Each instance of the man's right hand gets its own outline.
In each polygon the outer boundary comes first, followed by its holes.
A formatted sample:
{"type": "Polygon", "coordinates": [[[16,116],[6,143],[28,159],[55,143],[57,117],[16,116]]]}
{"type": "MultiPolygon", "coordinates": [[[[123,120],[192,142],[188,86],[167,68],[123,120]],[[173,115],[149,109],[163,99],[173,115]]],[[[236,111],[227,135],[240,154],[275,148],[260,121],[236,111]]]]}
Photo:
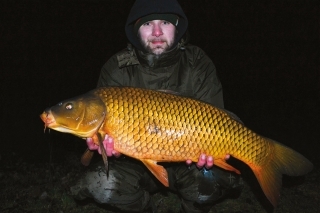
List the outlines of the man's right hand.
{"type": "MultiPolygon", "coordinates": [[[[103,142],[103,145],[106,151],[107,156],[109,157],[113,156],[118,157],[122,154],[114,150],[114,145],[113,138],[107,135],[106,135],[103,142]]],[[[86,140],[88,148],[91,150],[97,150],[100,155],[101,153],[101,151],[100,146],[99,146],[94,143],[92,138],[87,138],[86,140]]]]}

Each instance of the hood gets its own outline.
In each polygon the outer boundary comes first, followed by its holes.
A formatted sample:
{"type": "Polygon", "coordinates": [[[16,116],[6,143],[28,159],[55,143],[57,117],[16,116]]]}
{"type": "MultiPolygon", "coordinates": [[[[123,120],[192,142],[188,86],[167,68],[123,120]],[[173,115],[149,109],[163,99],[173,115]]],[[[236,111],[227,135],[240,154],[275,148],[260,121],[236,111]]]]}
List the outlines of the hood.
{"type": "Polygon", "coordinates": [[[134,24],[138,19],[147,15],[154,14],[162,14],[160,13],[169,14],[175,14],[179,16],[179,22],[177,27],[177,31],[175,42],[173,46],[175,46],[186,32],[188,26],[188,22],[187,18],[178,2],[175,0],[136,0],[132,7],[130,12],[128,16],[125,28],[126,35],[128,39],[133,46],[140,50],[144,50],[139,40],[138,36],[134,34],[134,24]]]}

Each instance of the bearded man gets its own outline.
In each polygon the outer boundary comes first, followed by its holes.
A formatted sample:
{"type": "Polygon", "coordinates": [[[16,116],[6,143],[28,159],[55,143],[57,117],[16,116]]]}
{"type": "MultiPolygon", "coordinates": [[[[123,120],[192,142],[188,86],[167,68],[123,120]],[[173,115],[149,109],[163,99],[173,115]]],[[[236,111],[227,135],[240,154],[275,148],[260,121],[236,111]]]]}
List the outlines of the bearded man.
{"type": "MultiPolygon", "coordinates": [[[[127,47],[110,58],[102,68],[97,87],[118,86],[127,86],[144,88],[156,90],[166,90],[207,102],[220,108],[224,108],[222,88],[216,73],[216,69],[212,61],[203,50],[196,46],[187,44],[187,36],[188,20],[181,7],[176,0],[136,0],[129,14],[125,27],[125,32],[130,43],[127,47]]],[[[103,171],[103,163],[93,166],[87,173],[82,176],[76,185],[71,188],[72,193],[78,200],[90,197],[100,203],[107,204],[123,211],[134,212],[157,212],[156,207],[152,198],[151,194],[164,187],[148,170],[141,162],[127,157],[122,156],[113,149],[113,138],[106,136],[104,144],[108,156],[114,155],[118,157],[109,161],[109,179],[103,171]]],[[[215,201],[224,197],[233,191],[241,191],[242,187],[239,175],[213,166],[213,157],[202,154],[195,165],[189,160],[185,163],[170,163],[165,165],[169,179],[169,188],[178,194],[181,199],[181,207],[180,212],[192,213],[209,212],[215,201]]],[[[87,141],[89,149],[100,151],[99,147],[94,144],[90,138],[87,141]]]]}

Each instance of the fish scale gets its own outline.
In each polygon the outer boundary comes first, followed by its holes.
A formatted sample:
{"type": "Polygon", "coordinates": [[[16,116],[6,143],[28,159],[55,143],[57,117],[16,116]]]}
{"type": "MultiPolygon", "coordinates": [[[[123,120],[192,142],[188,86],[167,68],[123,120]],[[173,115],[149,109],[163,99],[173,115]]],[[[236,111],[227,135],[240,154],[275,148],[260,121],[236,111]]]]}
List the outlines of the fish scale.
{"type": "MultiPolygon", "coordinates": [[[[129,87],[106,87],[93,90],[83,95],[62,102],[44,111],[41,115],[46,127],[76,135],[83,138],[91,137],[97,145],[101,145],[102,155],[107,168],[107,160],[106,153],[102,144],[102,139],[106,134],[114,139],[114,150],[126,155],[140,160],[165,186],[169,185],[166,169],[156,162],[180,162],[190,159],[195,162],[202,153],[213,156],[215,165],[227,170],[241,174],[238,170],[227,163],[225,159],[225,155],[230,155],[244,162],[251,168],[267,198],[275,207],[279,199],[281,184],[282,174],[294,176],[304,175],[313,169],[313,165],[304,156],[282,144],[257,134],[243,125],[233,114],[204,102],[189,98],[163,92],[129,87]]],[[[92,153],[89,149],[82,157],[82,161],[85,165],[89,164],[92,153]]]]}
{"type": "Polygon", "coordinates": [[[160,92],[150,91],[146,93],[136,92],[135,94],[136,89],[130,88],[131,91],[125,91],[119,88],[112,88],[115,90],[108,93],[101,93],[98,89],[96,92],[103,99],[107,106],[114,106],[108,108],[108,113],[116,111],[112,117],[119,117],[113,123],[107,121],[107,126],[106,131],[113,125],[121,128],[117,130],[115,134],[109,133],[115,140],[115,148],[120,152],[138,159],[151,158],[159,162],[164,160],[181,161],[188,159],[195,161],[201,153],[214,156],[216,160],[224,158],[225,154],[230,154],[234,157],[240,160],[247,160],[256,162],[256,164],[263,164],[263,158],[270,149],[264,138],[258,136],[243,126],[237,121],[233,120],[224,112],[206,103],[197,101],[193,99],[187,99],[160,92]],[[125,126],[119,126],[119,124],[124,117],[131,118],[138,118],[131,121],[127,119],[124,123],[132,123],[136,130],[128,130],[125,126]],[[163,144],[155,150],[151,144],[163,144]],[[184,144],[190,141],[194,142],[193,145],[184,144]],[[134,112],[138,112],[139,116],[133,116],[134,112]],[[157,125],[157,121],[167,121],[157,125]],[[135,137],[129,132],[131,132],[140,137],[135,137]],[[148,141],[140,144],[139,140],[148,141]],[[187,125],[183,127],[184,121],[187,121],[187,125]],[[205,118],[210,120],[204,124],[205,118]],[[153,106],[158,106],[156,112],[153,106]],[[187,150],[181,147],[191,147],[187,150]],[[129,105],[133,110],[128,110],[129,105]],[[211,134],[212,130],[216,134],[211,134]],[[121,143],[121,141],[126,141],[126,143],[121,143]],[[167,147],[177,147],[171,149],[167,147]],[[142,135],[146,137],[141,139],[142,135]],[[157,127],[158,131],[154,131],[157,127]]]}

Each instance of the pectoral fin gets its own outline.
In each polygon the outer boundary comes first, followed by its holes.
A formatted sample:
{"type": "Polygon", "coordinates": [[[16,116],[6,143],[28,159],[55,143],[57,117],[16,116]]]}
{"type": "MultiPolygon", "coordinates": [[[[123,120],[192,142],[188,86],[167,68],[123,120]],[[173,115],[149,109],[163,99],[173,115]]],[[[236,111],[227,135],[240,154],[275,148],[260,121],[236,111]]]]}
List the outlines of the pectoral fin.
{"type": "Polygon", "coordinates": [[[144,159],[142,160],[141,160],[144,164],[151,172],[161,183],[167,187],[169,187],[168,176],[166,169],[162,166],[158,165],[157,162],[149,159],[144,159]]]}
{"type": "Polygon", "coordinates": [[[240,171],[230,165],[225,162],[225,160],[219,159],[215,160],[214,159],[214,164],[226,170],[236,172],[234,173],[241,174],[240,171]]]}
{"type": "Polygon", "coordinates": [[[88,149],[84,152],[84,153],[81,158],[81,162],[84,166],[88,166],[90,163],[93,156],[94,152],[88,149]]]}
{"type": "Polygon", "coordinates": [[[108,160],[105,148],[104,149],[103,141],[104,137],[99,133],[97,133],[97,136],[99,141],[99,145],[101,152],[101,153],[105,167],[107,175],[108,177],[108,160]]]}

